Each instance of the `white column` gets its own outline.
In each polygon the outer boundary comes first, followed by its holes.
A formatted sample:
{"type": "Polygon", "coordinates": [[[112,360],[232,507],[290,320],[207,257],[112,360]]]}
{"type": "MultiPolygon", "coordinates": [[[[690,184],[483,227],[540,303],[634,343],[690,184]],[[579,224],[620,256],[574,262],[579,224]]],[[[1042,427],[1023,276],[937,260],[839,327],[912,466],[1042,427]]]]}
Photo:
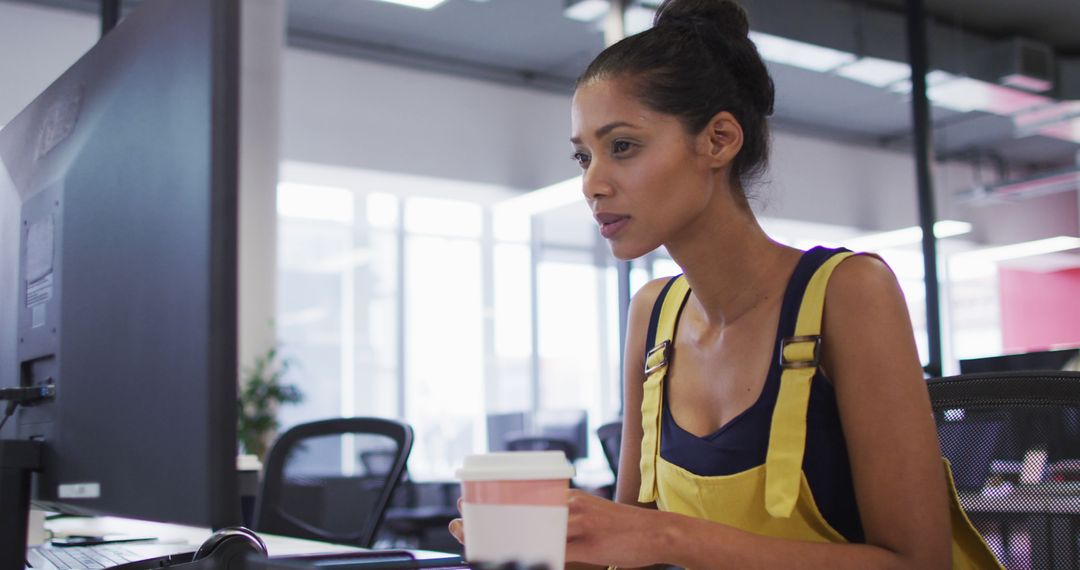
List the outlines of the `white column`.
{"type": "Polygon", "coordinates": [[[241,5],[240,149],[239,214],[239,285],[238,289],[239,321],[238,357],[241,369],[251,366],[258,355],[262,354],[277,342],[273,320],[276,308],[277,240],[276,192],[280,154],[280,123],[282,62],[285,40],[285,0],[242,0],[241,5]]]}

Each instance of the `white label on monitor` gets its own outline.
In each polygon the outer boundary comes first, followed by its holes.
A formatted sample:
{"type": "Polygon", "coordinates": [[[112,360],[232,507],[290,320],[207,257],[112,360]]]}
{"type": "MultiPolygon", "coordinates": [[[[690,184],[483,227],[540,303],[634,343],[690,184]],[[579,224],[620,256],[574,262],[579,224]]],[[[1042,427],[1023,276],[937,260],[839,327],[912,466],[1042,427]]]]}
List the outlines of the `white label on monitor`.
{"type": "Polygon", "coordinates": [[[63,484],[58,486],[58,497],[62,499],[93,499],[100,498],[100,483],[77,483],[75,484],[63,484]]]}
{"type": "Polygon", "coordinates": [[[42,278],[27,285],[26,306],[31,308],[47,302],[52,298],[53,292],[53,275],[51,272],[42,278]]]}
{"type": "Polygon", "coordinates": [[[44,326],[46,323],[46,305],[36,305],[31,310],[31,315],[32,321],[31,328],[38,328],[44,326]]]}

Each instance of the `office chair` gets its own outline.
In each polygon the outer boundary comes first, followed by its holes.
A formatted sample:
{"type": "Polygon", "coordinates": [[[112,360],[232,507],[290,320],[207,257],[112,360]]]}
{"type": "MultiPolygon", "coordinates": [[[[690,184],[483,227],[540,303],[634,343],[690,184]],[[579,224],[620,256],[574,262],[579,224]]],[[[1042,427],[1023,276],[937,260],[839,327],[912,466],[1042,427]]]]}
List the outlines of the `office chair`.
{"type": "Polygon", "coordinates": [[[928,380],[928,386],[942,451],[949,461],[963,509],[1006,568],[1080,568],[1080,455],[1080,372],[1032,371],[970,374],[928,380]]]}
{"type": "Polygon", "coordinates": [[[615,421],[599,426],[596,432],[606,459],[613,474],[617,480],[618,472],[619,455],[621,447],[622,421],[615,421]]]}
{"type": "Polygon", "coordinates": [[[409,425],[393,420],[377,418],[339,418],[300,424],[283,433],[270,448],[265,464],[262,486],[255,509],[255,531],[352,545],[368,548],[372,546],[394,490],[401,479],[413,442],[413,430],[409,425]]]}
{"type": "Polygon", "coordinates": [[[447,530],[449,523],[461,515],[457,507],[457,500],[462,495],[459,481],[413,481],[406,476],[395,492],[378,538],[380,544],[386,543],[395,548],[413,548],[461,554],[464,547],[457,542],[447,530]]]}

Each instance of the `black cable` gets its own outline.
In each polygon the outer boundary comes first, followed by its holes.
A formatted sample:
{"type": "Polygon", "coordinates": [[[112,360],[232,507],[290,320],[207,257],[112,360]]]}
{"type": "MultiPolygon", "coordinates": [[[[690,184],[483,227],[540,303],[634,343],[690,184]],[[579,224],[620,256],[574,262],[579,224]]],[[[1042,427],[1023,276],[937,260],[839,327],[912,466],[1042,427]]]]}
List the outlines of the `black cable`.
{"type": "Polygon", "coordinates": [[[42,386],[9,388],[0,388],[0,401],[8,401],[5,415],[0,421],[0,429],[2,429],[7,420],[13,415],[19,404],[30,404],[47,400],[54,398],[56,393],[55,386],[51,384],[42,386]]]}
{"type": "Polygon", "coordinates": [[[15,401],[9,401],[7,407],[5,415],[0,421],[0,431],[6,422],[13,414],[19,403],[15,401]]]}

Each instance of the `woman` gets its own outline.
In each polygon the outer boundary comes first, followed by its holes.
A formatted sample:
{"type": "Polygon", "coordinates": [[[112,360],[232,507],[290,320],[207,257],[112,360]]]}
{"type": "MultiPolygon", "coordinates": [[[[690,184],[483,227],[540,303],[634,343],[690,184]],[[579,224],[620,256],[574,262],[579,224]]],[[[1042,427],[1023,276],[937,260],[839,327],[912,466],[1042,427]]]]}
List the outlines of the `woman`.
{"type": "MultiPolygon", "coordinates": [[[[684,279],[658,279],[641,288],[631,303],[626,352],[624,433],[615,503],[577,491],[571,491],[567,560],[632,567],[663,563],[692,568],[949,568],[953,555],[948,487],[907,310],[895,277],[879,258],[819,248],[804,252],[774,242],[760,229],[744,189],[766,166],[774,84],[748,35],[745,12],[729,0],[667,0],[659,7],[654,28],[609,47],[594,60],[578,82],[572,105],[573,155],[583,169],[584,195],[616,258],[631,260],[663,245],[684,272],[684,279]]],[[[970,567],[997,566],[979,539],[965,526],[960,565],[973,556],[970,567]]]]}

